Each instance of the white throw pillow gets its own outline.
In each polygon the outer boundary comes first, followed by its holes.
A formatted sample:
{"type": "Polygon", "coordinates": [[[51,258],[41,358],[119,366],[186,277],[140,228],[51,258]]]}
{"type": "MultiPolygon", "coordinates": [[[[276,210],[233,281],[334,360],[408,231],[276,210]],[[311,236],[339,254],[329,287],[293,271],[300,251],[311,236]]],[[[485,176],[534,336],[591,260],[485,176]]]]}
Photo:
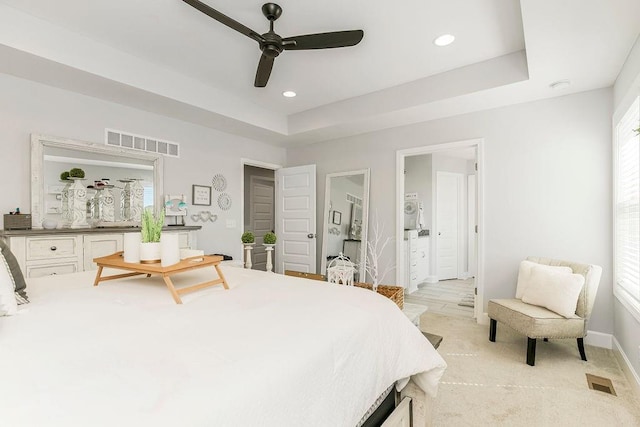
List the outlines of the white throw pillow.
{"type": "Polygon", "coordinates": [[[525,290],[530,284],[531,272],[531,268],[535,266],[545,269],[549,271],[555,271],[569,273],[573,272],[571,268],[566,266],[552,266],[541,264],[536,263],[531,261],[524,260],[520,264],[517,282],[516,293],[516,299],[522,299],[522,295],[524,294],[525,290]]]}
{"type": "Polygon", "coordinates": [[[15,290],[15,286],[11,276],[6,262],[3,256],[0,253],[0,316],[9,315],[13,315],[17,313],[17,304],[15,290]]]}
{"type": "Polygon", "coordinates": [[[525,289],[522,299],[523,302],[544,307],[566,318],[574,317],[579,296],[586,280],[583,275],[545,269],[535,265],[531,269],[530,285],[525,289]]]}

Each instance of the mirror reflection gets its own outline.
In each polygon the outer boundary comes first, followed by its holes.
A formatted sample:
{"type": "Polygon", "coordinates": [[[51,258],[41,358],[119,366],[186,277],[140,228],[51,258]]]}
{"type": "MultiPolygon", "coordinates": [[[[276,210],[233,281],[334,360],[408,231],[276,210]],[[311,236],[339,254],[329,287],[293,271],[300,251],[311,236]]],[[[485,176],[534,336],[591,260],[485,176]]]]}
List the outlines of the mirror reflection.
{"type": "Polygon", "coordinates": [[[93,143],[48,136],[33,134],[31,138],[31,201],[32,227],[37,228],[44,228],[43,220],[47,221],[47,228],[75,228],[105,226],[129,226],[139,221],[138,215],[146,206],[158,210],[162,205],[161,197],[163,190],[163,159],[159,154],[134,151],[93,143]],[[71,207],[73,194],[73,212],[71,207]],[[68,203],[63,200],[66,195],[68,203]]]}
{"type": "Polygon", "coordinates": [[[326,179],[325,196],[325,207],[321,267],[321,273],[326,274],[327,265],[341,253],[357,266],[356,281],[364,281],[365,271],[367,231],[369,184],[369,170],[362,170],[328,174],[326,179]]]}
{"type": "Polygon", "coordinates": [[[114,199],[114,217],[108,220],[115,221],[125,221],[132,218],[126,218],[124,191],[126,184],[136,180],[144,188],[143,199],[143,206],[153,206],[153,163],[149,161],[110,155],[87,152],[82,152],[56,147],[45,147],[43,160],[44,196],[44,212],[47,218],[59,220],[62,214],[62,193],[65,183],[60,177],[63,172],[76,168],[82,169],[85,173],[83,185],[87,187],[87,218],[93,220],[101,220],[99,200],[102,192],[109,191],[114,199]]]}

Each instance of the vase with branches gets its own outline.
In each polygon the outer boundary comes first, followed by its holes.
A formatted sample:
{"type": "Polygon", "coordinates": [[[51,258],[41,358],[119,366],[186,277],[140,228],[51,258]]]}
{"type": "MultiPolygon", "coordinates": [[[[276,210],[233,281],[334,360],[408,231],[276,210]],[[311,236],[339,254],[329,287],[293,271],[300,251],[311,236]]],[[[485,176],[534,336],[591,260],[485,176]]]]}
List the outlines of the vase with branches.
{"type": "Polygon", "coordinates": [[[370,232],[370,237],[367,241],[366,262],[365,269],[372,281],[372,285],[374,292],[377,292],[377,287],[387,274],[395,268],[390,260],[384,267],[380,267],[380,262],[385,249],[389,243],[393,240],[392,237],[384,237],[384,223],[380,224],[378,216],[376,213],[373,222],[373,226],[370,232]]]}

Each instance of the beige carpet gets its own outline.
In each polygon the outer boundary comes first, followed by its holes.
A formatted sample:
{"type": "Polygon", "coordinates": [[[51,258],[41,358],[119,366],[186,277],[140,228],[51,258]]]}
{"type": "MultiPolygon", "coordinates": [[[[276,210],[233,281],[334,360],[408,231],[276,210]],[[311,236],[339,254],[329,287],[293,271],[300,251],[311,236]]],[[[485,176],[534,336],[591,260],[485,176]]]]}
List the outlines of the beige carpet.
{"type": "Polygon", "coordinates": [[[477,325],[474,320],[426,312],[420,319],[422,330],[444,336],[444,340],[438,350],[448,364],[448,368],[443,377],[435,403],[433,421],[436,426],[640,426],[640,400],[633,392],[618,364],[612,351],[596,347],[586,346],[587,362],[581,361],[575,340],[553,340],[546,343],[541,340],[537,342],[536,366],[532,367],[525,364],[527,338],[498,323],[496,343],[488,341],[488,326],[477,325]],[[588,389],[585,373],[606,377],[612,380],[617,396],[588,389]]]}

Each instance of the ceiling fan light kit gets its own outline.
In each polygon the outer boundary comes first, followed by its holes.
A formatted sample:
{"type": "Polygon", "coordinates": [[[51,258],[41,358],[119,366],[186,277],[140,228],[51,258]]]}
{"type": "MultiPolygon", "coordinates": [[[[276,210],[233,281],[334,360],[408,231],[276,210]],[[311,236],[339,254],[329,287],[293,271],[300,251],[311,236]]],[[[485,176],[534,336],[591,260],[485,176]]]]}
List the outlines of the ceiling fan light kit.
{"type": "Polygon", "coordinates": [[[261,34],[256,32],[198,0],[182,0],[186,3],[210,17],[257,42],[262,53],[259,62],[254,83],[254,87],[265,87],[269,79],[273,67],[274,59],[284,50],[303,50],[336,48],[354,46],[362,40],[365,33],[361,30],[355,30],[321,33],[302,35],[284,38],[274,32],[274,22],[282,15],[282,8],[274,3],[267,3],[262,6],[262,12],[269,22],[270,27],[268,32],[261,34]]]}

